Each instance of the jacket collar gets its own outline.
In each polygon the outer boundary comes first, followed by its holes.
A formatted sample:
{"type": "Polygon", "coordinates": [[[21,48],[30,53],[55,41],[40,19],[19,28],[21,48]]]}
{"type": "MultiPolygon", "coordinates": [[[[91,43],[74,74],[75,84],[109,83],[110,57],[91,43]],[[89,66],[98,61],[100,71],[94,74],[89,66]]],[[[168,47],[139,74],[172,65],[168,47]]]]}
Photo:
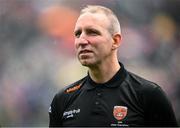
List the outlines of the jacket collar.
{"type": "Polygon", "coordinates": [[[114,88],[120,86],[126,77],[127,75],[127,71],[125,69],[123,64],[119,62],[119,63],[121,67],[118,71],[109,81],[105,83],[99,84],[93,81],[89,75],[88,73],[87,78],[85,82],[84,88],[88,90],[90,90],[96,88],[101,88],[105,87],[110,88],[114,88]]]}

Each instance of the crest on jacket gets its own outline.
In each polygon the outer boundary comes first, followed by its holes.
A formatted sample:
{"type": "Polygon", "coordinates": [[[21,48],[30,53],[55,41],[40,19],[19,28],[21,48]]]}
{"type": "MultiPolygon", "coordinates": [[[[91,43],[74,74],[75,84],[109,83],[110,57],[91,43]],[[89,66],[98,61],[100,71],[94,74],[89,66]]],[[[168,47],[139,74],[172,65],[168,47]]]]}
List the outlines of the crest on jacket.
{"type": "Polygon", "coordinates": [[[128,108],[125,106],[114,106],[113,112],[113,116],[119,121],[123,120],[126,116],[127,114],[128,108]]]}

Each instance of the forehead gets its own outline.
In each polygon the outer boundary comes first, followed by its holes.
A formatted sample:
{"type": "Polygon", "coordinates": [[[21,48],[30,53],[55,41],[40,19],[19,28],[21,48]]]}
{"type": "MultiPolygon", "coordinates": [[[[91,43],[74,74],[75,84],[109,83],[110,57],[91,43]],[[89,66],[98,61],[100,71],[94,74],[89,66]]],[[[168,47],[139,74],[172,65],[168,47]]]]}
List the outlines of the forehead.
{"type": "Polygon", "coordinates": [[[75,28],[76,29],[83,27],[89,27],[87,26],[92,27],[103,27],[107,28],[107,26],[108,26],[110,22],[105,14],[101,13],[90,13],[86,12],[88,13],[81,14],[78,19],[76,23],[75,28]]]}

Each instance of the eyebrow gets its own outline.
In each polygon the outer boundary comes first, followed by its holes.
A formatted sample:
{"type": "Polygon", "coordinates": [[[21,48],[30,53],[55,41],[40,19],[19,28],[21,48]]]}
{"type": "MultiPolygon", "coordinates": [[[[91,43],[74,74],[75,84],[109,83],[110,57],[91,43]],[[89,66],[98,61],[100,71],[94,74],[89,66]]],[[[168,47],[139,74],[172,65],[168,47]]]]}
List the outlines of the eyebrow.
{"type": "Polygon", "coordinates": [[[94,28],[87,28],[86,31],[89,32],[94,32],[98,34],[100,34],[102,33],[98,30],[94,28]]]}
{"type": "MultiPolygon", "coordinates": [[[[89,26],[85,27],[85,30],[88,31],[92,31],[96,32],[100,34],[100,31],[93,27],[89,26]]],[[[83,29],[79,28],[78,28],[74,30],[74,34],[75,34],[83,29]]]]}

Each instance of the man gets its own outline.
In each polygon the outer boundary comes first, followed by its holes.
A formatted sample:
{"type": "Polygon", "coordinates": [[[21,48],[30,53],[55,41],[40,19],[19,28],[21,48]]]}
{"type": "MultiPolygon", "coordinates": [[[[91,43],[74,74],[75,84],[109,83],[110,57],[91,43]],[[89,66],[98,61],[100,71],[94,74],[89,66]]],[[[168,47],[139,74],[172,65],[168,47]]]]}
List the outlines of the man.
{"type": "Polygon", "coordinates": [[[177,124],[173,110],[171,105],[164,93],[159,86],[136,75],[127,71],[124,67],[123,64],[118,61],[117,56],[117,50],[121,43],[121,31],[119,21],[113,12],[108,8],[100,6],[88,6],[82,10],[80,15],[76,23],[74,32],[75,38],[75,45],[78,59],[82,65],[88,67],[88,75],[82,79],[70,85],[56,94],[53,100],[49,111],[50,119],[49,127],[62,126],[101,126],[105,127],[114,126],[118,127],[123,126],[177,126],[177,124]]]}

